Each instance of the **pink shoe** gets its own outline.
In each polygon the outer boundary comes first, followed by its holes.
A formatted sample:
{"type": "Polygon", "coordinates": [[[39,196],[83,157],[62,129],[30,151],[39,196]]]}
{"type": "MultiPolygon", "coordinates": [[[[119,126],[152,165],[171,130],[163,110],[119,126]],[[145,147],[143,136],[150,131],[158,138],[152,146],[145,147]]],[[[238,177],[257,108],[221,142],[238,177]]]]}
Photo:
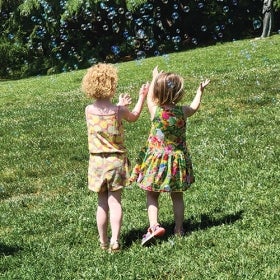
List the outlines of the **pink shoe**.
{"type": "Polygon", "coordinates": [[[164,235],[165,233],[165,229],[158,224],[156,224],[148,229],[147,233],[143,236],[142,240],[141,245],[145,245],[148,244],[148,240],[149,241],[154,237],[159,237],[164,235]]]}

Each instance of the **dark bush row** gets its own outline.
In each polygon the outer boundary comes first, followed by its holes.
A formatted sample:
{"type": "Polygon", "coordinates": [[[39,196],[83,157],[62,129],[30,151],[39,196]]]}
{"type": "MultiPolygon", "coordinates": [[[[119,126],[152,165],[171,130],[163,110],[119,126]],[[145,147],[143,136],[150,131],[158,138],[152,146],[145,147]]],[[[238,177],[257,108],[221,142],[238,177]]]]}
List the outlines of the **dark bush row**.
{"type": "Polygon", "coordinates": [[[0,78],[18,78],[32,75],[58,73],[87,67],[99,61],[115,62],[133,59],[141,59],[149,56],[162,55],[166,53],[183,50],[216,43],[240,39],[261,34],[262,18],[262,1],[247,0],[243,1],[233,0],[218,0],[208,1],[204,0],[180,1],[163,0],[147,1],[128,9],[126,1],[114,1],[106,0],[102,1],[64,0],[30,0],[20,1],[15,0],[11,1],[0,1],[0,59],[1,63],[0,78]]]}

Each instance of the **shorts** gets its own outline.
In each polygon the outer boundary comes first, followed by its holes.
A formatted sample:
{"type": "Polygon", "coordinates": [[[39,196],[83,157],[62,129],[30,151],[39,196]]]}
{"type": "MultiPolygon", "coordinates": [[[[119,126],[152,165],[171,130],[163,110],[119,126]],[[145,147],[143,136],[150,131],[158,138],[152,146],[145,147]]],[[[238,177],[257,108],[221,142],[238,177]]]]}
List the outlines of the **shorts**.
{"type": "Polygon", "coordinates": [[[126,154],[118,153],[102,153],[100,154],[90,154],[89,162],[88,175],[88,187],[91,191],[98,192],[111,191],[115,191],[121,189],[127,185],[129,176],[129,162],[126,154]]]}

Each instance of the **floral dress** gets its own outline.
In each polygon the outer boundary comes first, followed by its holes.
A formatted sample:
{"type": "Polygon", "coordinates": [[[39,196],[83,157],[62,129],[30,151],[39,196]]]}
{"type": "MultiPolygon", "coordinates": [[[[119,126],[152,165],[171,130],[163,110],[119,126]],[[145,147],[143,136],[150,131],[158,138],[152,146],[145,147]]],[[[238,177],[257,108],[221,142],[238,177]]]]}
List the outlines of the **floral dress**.
{"type": "Polygon", "coordinates": [[[194,182],[194,178],[191,158],[186,143],[186,122],[183,111],[181,106],[175,106],[171,108],[157,107],[146,146],[140,151],[136,166],[133,169],[130,179],[131,182],[136,181],[141,188],[145,190],[159,192],[176,192],[185,191],[194,182]]]}

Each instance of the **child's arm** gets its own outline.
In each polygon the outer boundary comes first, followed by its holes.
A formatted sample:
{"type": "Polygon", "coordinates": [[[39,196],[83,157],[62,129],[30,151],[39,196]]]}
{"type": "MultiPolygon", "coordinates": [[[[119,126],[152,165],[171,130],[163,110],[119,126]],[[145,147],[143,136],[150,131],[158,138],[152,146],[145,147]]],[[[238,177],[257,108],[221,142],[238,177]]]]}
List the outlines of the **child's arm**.
{"type": "Polygon", "coordinates": [[[206,87],[210,82],[210,80],[208,79],[204,80],[206,81],[201,82],[197,90],[197,92],[192,102],[189,106],[184,106],[183,108],[185,117],[189,117],[193,115],[198,109],[200,105],[201,100],[204,90],[206,87]]]}
{"type": "Polygon", "coordinates": [[[148,93],[149,87],[149,83],[146,83],[141,86],[139,93],[139,97],[137,102],[132,112],[129,111],[127,107],[121,107],[123,108],[122,113],[122,118],[123,118],[129,122],[135,122],[139,117],[143,108],[143,105],[146,99],[148,93]]]}
{"type": "Polygon", "coordinates": [[[163,72],[161,70],[159,73],[158,68],[158,66],[157,66],[153,69],[152,76],[152,80],[149,89],[147,97],[147,104],[151,117],[151,119],[153,119],[156,109],[157,104],[153,98],[153,94],[155,81],[159,74],[163,72]]]}

